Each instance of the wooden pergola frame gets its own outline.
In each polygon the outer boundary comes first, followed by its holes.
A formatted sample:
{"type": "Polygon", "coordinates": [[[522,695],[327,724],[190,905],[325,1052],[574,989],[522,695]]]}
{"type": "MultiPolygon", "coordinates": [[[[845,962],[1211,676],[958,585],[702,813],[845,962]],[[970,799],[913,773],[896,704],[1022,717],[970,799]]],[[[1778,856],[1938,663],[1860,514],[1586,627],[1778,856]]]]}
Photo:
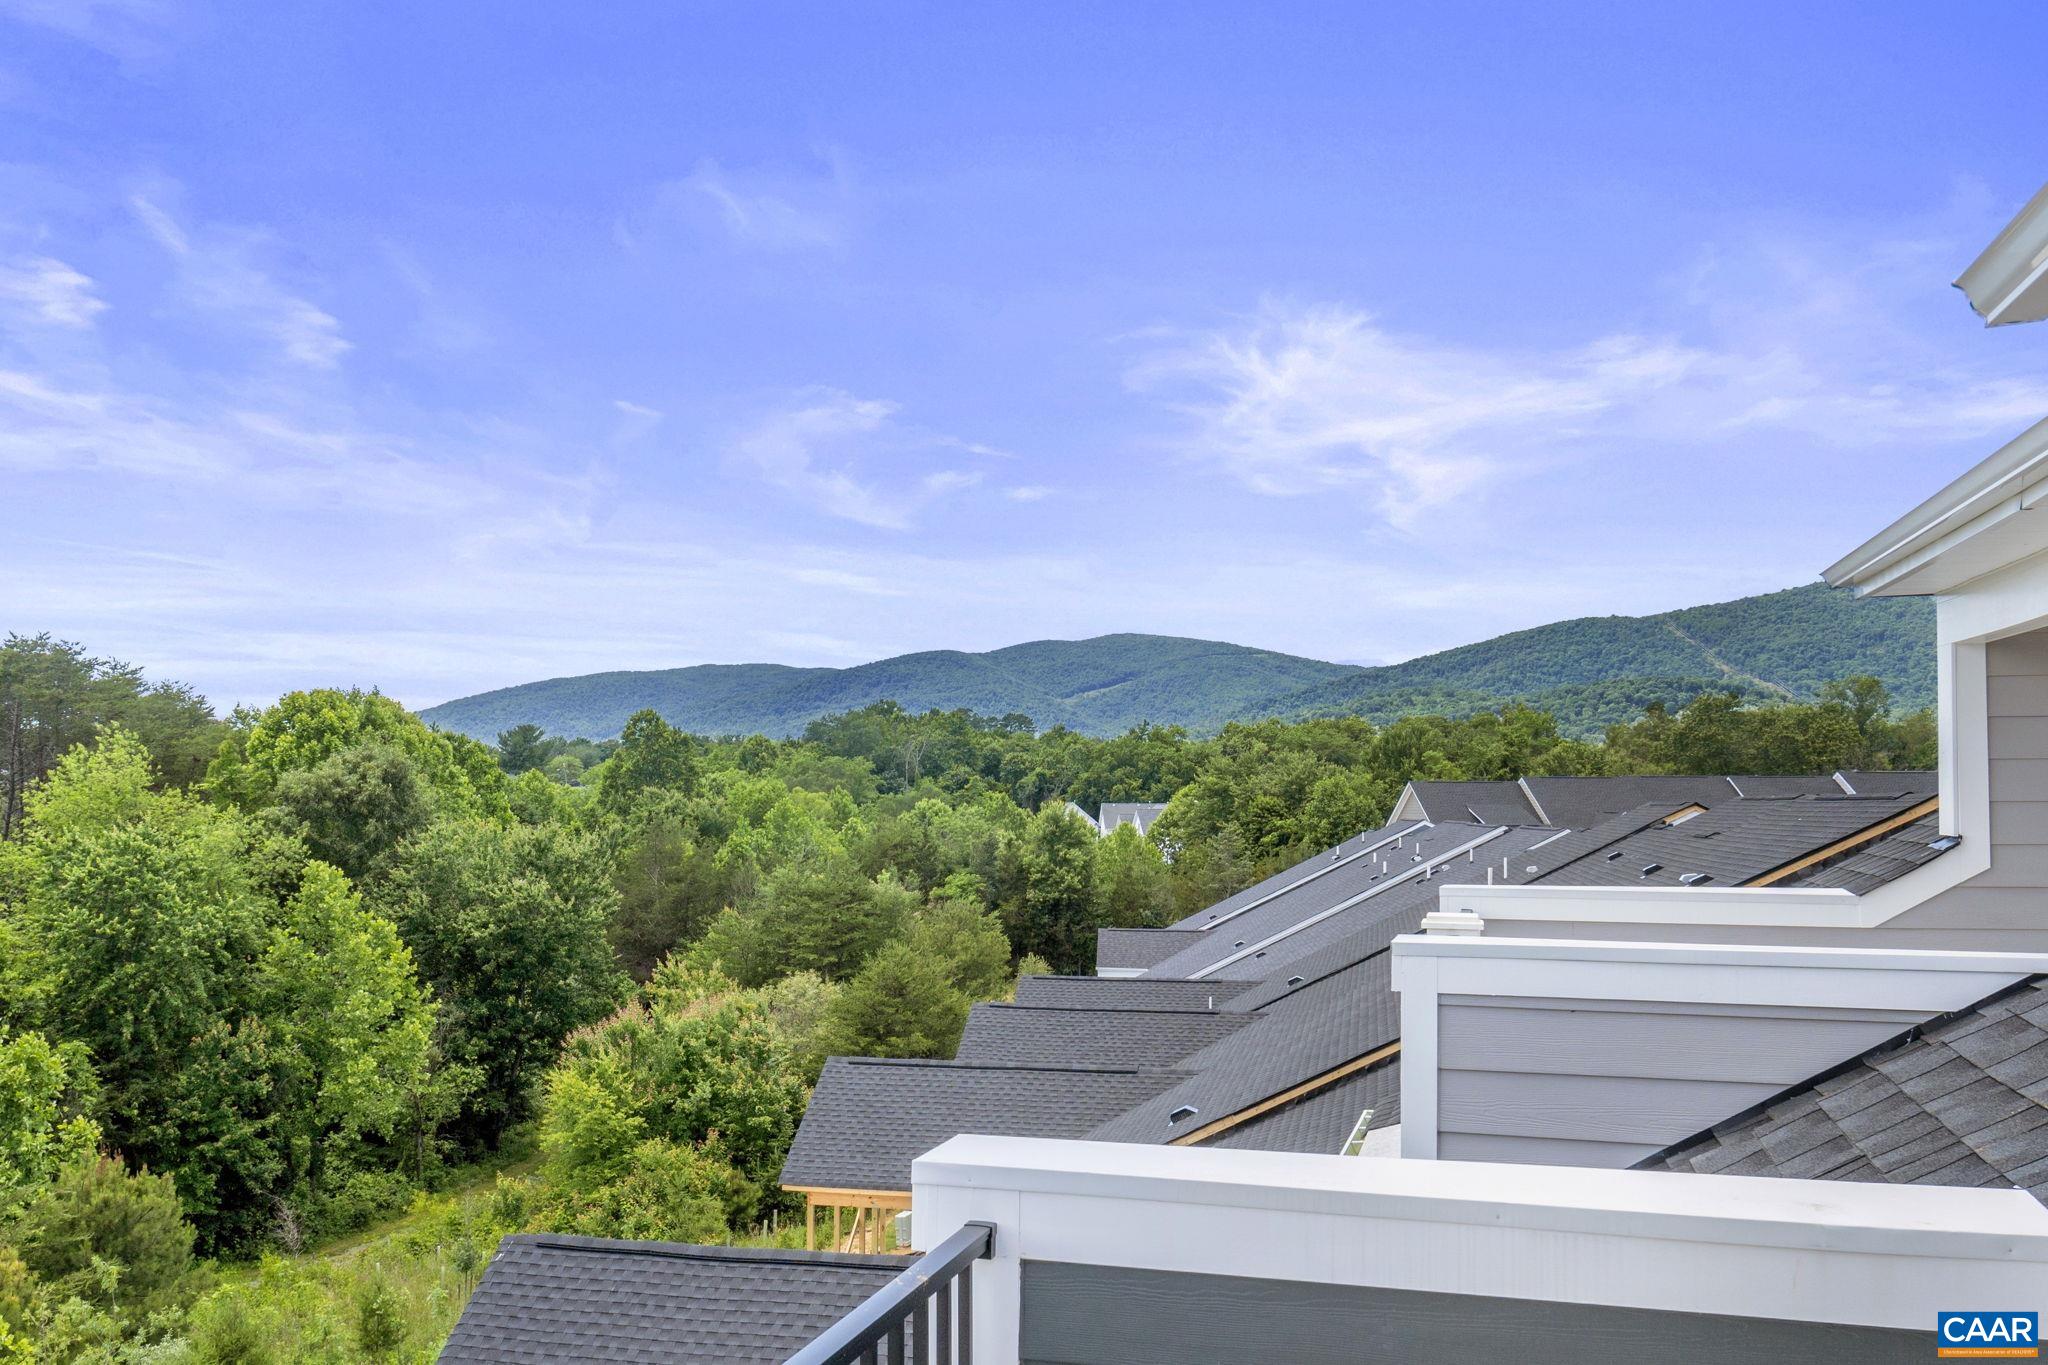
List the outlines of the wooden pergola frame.
{"type": "Polygon", "coordinates": [[[886,1191],[786,1186],[805,1196],[805,1249],[818,1250],[820,1210],[829,1209],[831,1213],[828,1249],[836,1251],[878,1253],[909,1248],[886,1248],[886,1227],[896,1214],[910,1210],[911,1194],[906,1191],[886,1191]]]}

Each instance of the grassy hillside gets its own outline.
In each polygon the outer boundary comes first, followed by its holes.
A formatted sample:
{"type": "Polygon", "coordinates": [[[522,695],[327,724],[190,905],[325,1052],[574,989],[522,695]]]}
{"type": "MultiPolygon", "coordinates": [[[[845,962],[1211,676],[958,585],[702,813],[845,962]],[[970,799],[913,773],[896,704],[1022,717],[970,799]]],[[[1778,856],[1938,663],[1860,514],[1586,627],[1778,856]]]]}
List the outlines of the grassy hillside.
{"type": "Polygon", "coordinates": [[[1390,666],[1359,668],[1216,642],[1137,634],[1027,643],[980,654],[944,651],[907,655],[843,669],[754,664],[595,674],[520,685],[446,703],[422,713],[437,725],[485,738],[527,721],[558,735],[614,736],[632,712],[650,706],[676,725],[701,733],[791,735],[817,717],[890,699],[913,711],[964,707],[985,715],[1020,714],[1094,735],[1117,734],[1145,720],[1209,731],[1234,718],[1358,714],[1381,720],[1419,713],[1462,715],[1519,699],[1555,712],[1568,732],[1586,734],[1658,700],[1675,707],[1708,688],[1733,687],[1751,696],[1811,698],[1825,682],[1857,672],[1883,678],[1902,710],[1932,704],[1934,689],[1933,607],[1922,600],[1860,600],[1815,585],[1646,617],[1586,617],[1546,625],[1390,666]]]}

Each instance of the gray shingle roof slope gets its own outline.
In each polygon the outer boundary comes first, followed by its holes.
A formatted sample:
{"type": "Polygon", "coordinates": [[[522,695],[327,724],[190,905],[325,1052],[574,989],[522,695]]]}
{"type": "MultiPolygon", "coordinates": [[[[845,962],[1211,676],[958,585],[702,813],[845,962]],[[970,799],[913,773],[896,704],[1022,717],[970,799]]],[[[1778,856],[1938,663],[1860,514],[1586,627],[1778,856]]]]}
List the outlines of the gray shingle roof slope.
{"type": "Polygon", "coordinates": [[[913,1158],[961,1133],[987,1133],[1030,1137],[1075,1138],[1182,1080],[1179,1074],[1121,1068],[986,1066],[940,1061],[831,1058],[826,1064],[780,1174],[784,1186],[908,1192],[913,1158]]]}
{"type": "Polygon", "coordinates": [[[1114,1116],[1106,1116],[1086,1136],[1111,1141],[1160,1142],[1237,1112],[1364,1055],[1399,1036],[1398,1004],[1389,982],[1390,954],[1379,952],[1348,967],[1308,981],[1264,1005],[1253,1023],[1183,1060],[1176,1069],[1187,1074],[1170,1087],[1114,1116]],[[1168,1124],[1168,1115],[1182,1105],[1194,1105],[1197,1115],[1179,1124],[1168,1124]]]}
{"type": "Polygon", "coordinates": [[[1102,834],[1109,835],[1120,825],[1127,823],[1135,825],[1141,835],[1148,834],[1153,823],[1166,810],[1166,803],[1145,803],[1111,802],[1102,804],[1095,819],[1102,834]]]}
{"type": "Polygon", "coordinates": [[[1375,1131],[1400,1123],[1400,1068],[1398,1056],[1239,1125],[1198,1146],[1318,1154],[1339,1154],[1365,1107],[1375,1110],[1371,1128],[1375,1131]]]}
{"type": "Polygon", "coordinates": [[[1929,815],[1880,837],[1846,856],[1830,860],[1778,882],[1780,886],[1838,888],[1862,895],[1937,858],[1954,844],[1942,846],[1938,815],[1929,815]]]}
{"type": "Polygon", "coordinates": [[[1384,828],[1364,832],[1268,877],[1178,921],[1169,927],[1177,929],[1201,928],[1299,883],[1307,878],[1326,874],[1332,866],[1383,844],[1390,844],[1410,832],[1424,827],[1424,822],[1391,823],[1384,828]]]}
{"type": "Polygon", "coordinates": [[[1106,927],[1097,931],[1097,968],[1147,968],[1202,940],[1204,931],[1167,928],[1124,928],[1106,927]]]}
{"type": "Polygon", "coordinates": [[[1216,1011],[1100,1009],[986,1003],[973,1006],[955,1060],[982,1065],[1070,1066],[1077,1064],[1165,1069],[1252,1022],[1249,1015],[1216,1011]]]}
{"type": "Polygon", "coordinates": [[[1516,811],[1511,823],[1540,824],[1542,820],[1517,782],[1510,780],[1414,780],[1408,784],[1420,803],[1427,818],[1435,822],[1476,820],[1471,808],[1476,803],[1500,810],[1516,811]]]}
{"type": "Polygon", "coordinates": [[[1204,1010],[1216,1008],[1222,1001],[1257,984],[1250,980],[1213,978],[1197,981],[1172,979],[1053,976],[1030,976],[1019,979],[1014,1002],[1021,1005],[1069,1006],[1096,1009],[1171,1009],[1204,1010]]]}
{"type": "Polygon", "coordinates": [[[601,1362],[618,1365],[664,1362],[781,1362],[882,1287],[905,1267],[902,1258],[712,1247],[546,1235],[517,1235],[504,1238],[439,1358],[446,1365],[510,1365],[514,1362],[601,1362]]]}
{"type": "Polygon", "coordinates": [[[1588,855],[1607,851],[1626,838],[1658,825],[1679,811],[1701,804],[1695,801],[1667,799],[1653,801],[1600,821],[1586,828],[1567,830],[1530,848],[1525,857],[1512,860],[1505,880],[1513,885],[1540,880],[1551,872],[1588,855]]]}
{"type": "MultiPolygon", "coordinates": [[[[1218,924],[1189,946],[1149,967],[1146,977],[1185,977],[1209,968],[1267,938],[1366,893],[1383,893],[1419,872],[1433,859],[1442,857],[1498,828],[1464,823],[1447,823],[1422,827],[1404,834],[1381,850],[1332,866],[1325,875],[1305,881],[1218,924]]],[[[1270,963],[1247,958],[1227,969],[1236,975],[1264,976],[1270,963]]]]}
{"type": "Polygon", "coordinates": [[[2011,1186],[2048,1202],[2048,980],[2037,976],[2015,989],[1909,1033],[1802,1087],[1639,1163],[1639,1168],[1689,1172],[1959,1186],[2011,1186]]]}
{"type": "Polygon", "coordinates": [[[1840,795],[1842,789],[1828,776],[1782,778],[1741,775],[1633,775],[1594,777],[1530,777],[1525,781],[1547,821],[1552,826],[1580,829],[1644,805],[1659,802],[1695,802],[1712,807],[1738,795],[1751,794],[1752,785],[1773,787],[1773,795],[1840,795]]]}
{"type": "Polygon", "coordinates": [[[1255,966],[1281,978],[1290,973],[1302,959],[1326,947],[1344,941],[1368,926],[1392,926],[1383,937],[1417,931],[1423,915],[1437,906],[1441,889],[1447,885],[1484,884],[1490,874],[1499,881],[1504,858],[1509,868],[1521,866],[1530,846],[1555,833],[1542,828],[1518,827],[1507,830],[1473,850],[1470,858],[1458,857],[1436,869],[1427,880],[1413,873],[1376,895],[1312,923],[1291,926],[1286,936],[1260,950],[1266,956],[1243,959],[1227,968],[1234,973],[1255,966]]]}
{"type": "Polygon", "coordinates": [[[1914,791],[1932,796],[1938,789],[1938,774],[1932,770],[1842,770],[1837,776],[1848,784],[1851,791],[1859,795],[1883,795],[1914,791]]]}
{"type": "Polygon", "coordinates": [[[1679,886],[1681,877],[1705,873],[1708,886],[1739,886],[1838,840],[1854,835],[1912,808],[1922,797],[1911,794],[1885,797],[1814,796],[1726,800],[1695,817],[1673,825],[1659,823],[1541,874],[1533,880],[1550,884],[1679,886]]]}

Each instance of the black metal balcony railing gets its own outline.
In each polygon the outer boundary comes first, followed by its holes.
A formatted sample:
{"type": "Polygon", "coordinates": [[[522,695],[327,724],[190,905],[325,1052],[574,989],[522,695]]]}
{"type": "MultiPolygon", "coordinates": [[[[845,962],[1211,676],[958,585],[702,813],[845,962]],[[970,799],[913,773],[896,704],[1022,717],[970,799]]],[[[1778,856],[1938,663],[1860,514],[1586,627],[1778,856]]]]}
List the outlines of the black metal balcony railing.
{"type": "Polygon", "coordinates": [[[792,1365],[972,1365],[972,1262],[990,1257],[995,1228],[991,1224],[970,1222],[915,1262],[867,1300],[787,1360],[792,1365]]]}

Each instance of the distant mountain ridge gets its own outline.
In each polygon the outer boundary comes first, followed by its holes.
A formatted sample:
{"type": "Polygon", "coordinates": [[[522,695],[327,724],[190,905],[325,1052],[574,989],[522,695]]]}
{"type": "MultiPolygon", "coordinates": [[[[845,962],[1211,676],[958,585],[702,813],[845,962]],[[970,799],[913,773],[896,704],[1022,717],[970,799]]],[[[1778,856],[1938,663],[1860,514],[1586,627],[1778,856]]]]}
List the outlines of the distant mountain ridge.
{"type": "Polygon", "coordinates": [[[1392,665],[1363,667],[1184,637],[1118,634],[1077,641],[1035,641],[982,653],[931,650],[840,669],[747,664],[599,673],[523,684],[450,701],[421,712],[431,723],[487,739],[519,723],[534,723],[555,734],[596,738],[615,736],[631,713],[650,706],[674,724],[699,733],[794,735],[814,718],[890,699],[910,710],[966,708],[985,715],[1028,714],[1041,728],[1058,724],[1092,735],[1114,735],[1145,721],[1210,731],[1231,720],[1353,714],[1384,720],[1417,713],[1465,714],[1519,700],[1555,711],[1568,732],[1588,734],[1657,700],[1674,706],[1709,688],[1732,687],[1754,697],[1810,699],[1828,681],[1860,672],[1881,678],[1901,710],[1933,703],[1935,673],[1933,605],[1920,599],[1858,599],[1813,585],[1650,616],[1583,617],[1521,631],[1392,665]]]}

